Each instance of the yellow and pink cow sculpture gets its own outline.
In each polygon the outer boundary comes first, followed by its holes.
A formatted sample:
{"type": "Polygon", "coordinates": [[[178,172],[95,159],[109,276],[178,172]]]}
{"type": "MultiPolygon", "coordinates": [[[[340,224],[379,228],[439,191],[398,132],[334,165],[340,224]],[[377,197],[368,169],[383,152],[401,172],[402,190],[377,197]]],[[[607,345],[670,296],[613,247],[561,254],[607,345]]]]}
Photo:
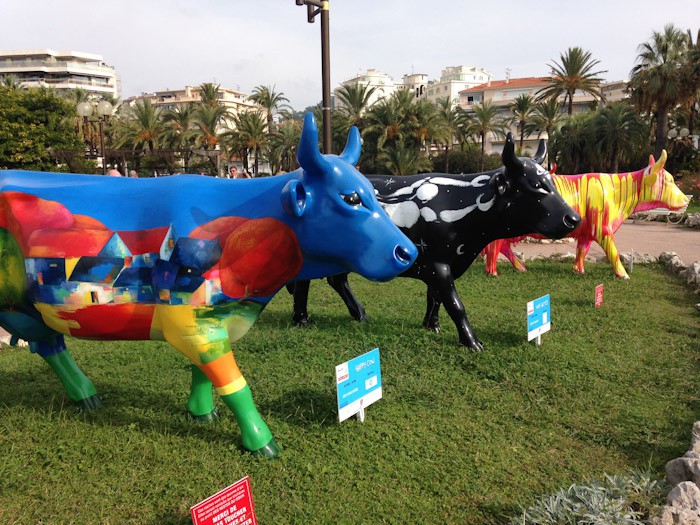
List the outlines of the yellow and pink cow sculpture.
{"type": "MultiPolygon", "coordinates": [[[[664,169],[667,156],[665,149],[657,162],[652,155],[648,166],[638,171],[612,174],[602,173],[592,173],[573,175],[553,175],[554,184],[566,202],[583,218],[578,228],[567,237],[577,238],[577,245],[574,272],[584,274],[584,260],[594,240],[600,245],[613,267],[615,275],[625,279],[629,277],[622,263],[614,238],[614,233],[631,214],[661,207],[676,210],[687,206],[689,200],[676,185],[673,176],[664,169]]],[[[526,271],[524,264],[513,252],[513,246],[525,237],[496,240],[483,249],[486,257],[486,273],[497,276],[497,260],[499,253],[503,254],[518,271],[526,271]]]]}

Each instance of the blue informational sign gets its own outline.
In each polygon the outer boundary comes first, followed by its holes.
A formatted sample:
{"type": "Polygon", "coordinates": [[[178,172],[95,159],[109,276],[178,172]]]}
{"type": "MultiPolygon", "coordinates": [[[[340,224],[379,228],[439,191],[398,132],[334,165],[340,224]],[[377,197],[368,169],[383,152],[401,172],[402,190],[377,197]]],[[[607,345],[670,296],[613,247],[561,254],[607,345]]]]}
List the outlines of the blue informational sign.
{"type": "Polygon", "coordinates": [[[340,365],[336,366],[336,374],[338,409],[339,423],[355,414],[362,413],[365,408],[382,397],[382,388],[380,364],[379,349],[377,348],[340,365]]]}
{"type": "Polygon", "coordinates": [[[533,301],[527,302],[528,341],[538,338],[544,333],[550,330],[551,326],[550,294],[548,294],[533,301]]]}

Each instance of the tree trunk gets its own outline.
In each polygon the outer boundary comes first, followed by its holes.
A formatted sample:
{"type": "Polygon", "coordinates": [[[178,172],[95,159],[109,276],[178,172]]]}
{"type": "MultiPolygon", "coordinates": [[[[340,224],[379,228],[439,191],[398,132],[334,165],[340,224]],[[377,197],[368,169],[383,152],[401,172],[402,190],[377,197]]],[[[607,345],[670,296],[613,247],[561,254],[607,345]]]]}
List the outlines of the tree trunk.
{"type": "Polygon", "coordinates": [[[449,157],[448,152],[449,154],[449,147],[447,143],[445,146],[445,152],[444,171],[445,173],[449,173],[449,157]]]}
{"type": "Polygon", "coordinates": [[[654,153],[656,159],[658,159],[663,151],[666,147],[666,141],[668,130],[667,131],[668,123],[668,114],[669,106],[666,104],[658,106],[656,117],[656,131],[654,153]]]}
{"type": "Polygon", "coordinates": [[[520,154],[523,155],[523,151],[524,133],[524,128],[525,122],[521,121],[519,125],[520,131],[520,145],[519,143],[520,150],[520,154]]]}
{"type": "Polygon", "coordinates": [[[483,172],[484,170],[484,165],[485,145],[485,134],[482,133],[481,138],[481,150],[480,167],[480,171],[483,172]]]}

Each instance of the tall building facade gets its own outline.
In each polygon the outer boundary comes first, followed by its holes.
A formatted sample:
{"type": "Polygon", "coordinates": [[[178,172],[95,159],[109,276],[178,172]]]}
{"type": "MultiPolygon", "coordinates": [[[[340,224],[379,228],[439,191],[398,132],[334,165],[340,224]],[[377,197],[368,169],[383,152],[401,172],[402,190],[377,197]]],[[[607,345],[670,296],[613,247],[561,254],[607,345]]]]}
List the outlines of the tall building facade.
{"type": "Polygon", "coordinates": [[[99,97],[106,95],[118,98],[120,94],[119,80],[114,67],[107,65],[101,55],[74,51],[58,51],[47,49],[0,51],[0,77],[7,75],[15,76],[22,86],[29,88],[42,87],[48,87],[60,90],[67,90],[80,88],[99,97]]]}

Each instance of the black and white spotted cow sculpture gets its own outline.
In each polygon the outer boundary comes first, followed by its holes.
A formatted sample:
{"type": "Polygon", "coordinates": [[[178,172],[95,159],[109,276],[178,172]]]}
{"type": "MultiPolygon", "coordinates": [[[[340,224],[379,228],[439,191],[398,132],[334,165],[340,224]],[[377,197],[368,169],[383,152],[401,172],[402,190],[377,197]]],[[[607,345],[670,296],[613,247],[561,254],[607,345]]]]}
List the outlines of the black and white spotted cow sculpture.
{"type": "MultiPolygon", "coordinates": [[[[378,201],[392,220],[420,249],[416,263],[399,276],[420,279],[427,284],[427,309],[422,326],[430,330],[439,331],[439,308],[442,303],[458,329],[459,343],[477,351],[484,349],[468,320],[464,306],[455,288],[455,280],[465,272],[484,248],[493,240],[536,232],[553,239],[561,238],[572,232],[582,219],[561,197],[554,186],[551,175],[540,164],[546,153],[546,146],[542,140],[534,159],[515,157],[513,137],[508,133],[502,156],[504,167],[484,173],[459,175],[430,173],[404,177],[368,176],[377,193],[378,201]]],[[[328,278],[330,283],[343,299],[351,314],[356,320],[367,320],[363,307],[352,293],[347,281],[347,273],[328,278]]],[[[309,285],[308,281],[295,284],[294,321],[298,324],[308,324],[307,302],[309,285]]]]}

